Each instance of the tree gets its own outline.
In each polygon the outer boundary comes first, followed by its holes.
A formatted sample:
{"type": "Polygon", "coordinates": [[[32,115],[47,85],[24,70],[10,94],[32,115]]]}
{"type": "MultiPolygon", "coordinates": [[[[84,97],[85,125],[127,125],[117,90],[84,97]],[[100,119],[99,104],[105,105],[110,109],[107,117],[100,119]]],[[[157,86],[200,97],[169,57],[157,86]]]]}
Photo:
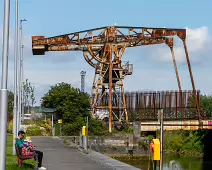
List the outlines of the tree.
{"type": "Polygon", "coordinates": [[[77,116],[81,115],[79,116],[85,117],[88,115],[88,111],[90,108],[89,95],[85,93],[80,93],[80,90],[77,88],[73,88],[70,84],[64,83],[62,82],[50,87],[50,90],[44,96],[41,100],[41,105],[42,107],[51,108],[55,108],[57,113],[58,118],[62,118],[64,122],[74,122],[77,116]]]}
{"type": "Polygon", "coordinates": [[[14,93],[11,91],[9,91],[8,94],[8,115],[11,116],[13,115],[13,107],[14,97],[14,93]]]}
{"type": "Polygon", "coordinates": [[[25,81],[23,85],[24,93],[24,104],[25,108],[27,105],[28,109],[28,114],[30,110],[29,111],[30,107],[33,107],[36,102],[35,100],[34,91],[35,87],[33,85],[32,87],[31,81],[30,83],[28,79],[26,79],[26,83],[25,81]]]}
{"type": "Polygon", "coordinates": [[[64,134],[69,135],[78,135],[80,130],[83,125],[85,125],[85,119],[88,115],[89,119],[89,133],[96,134],[97,135],[103,134],[103,127],[101,122],[97,120],[92,120],[90,114],[89,115],[90,106],[90,102],[89,95],[86,93],[80,93],[80,91],[78,88],[74,88],[69,84],[62,82],[50,87],[50,90],[42,97],[41,101],[41,105],[42,107],[51,108],[55,108],[56,110],[58,120],[59,119],[63,119],[64,127],[63,125],[63,130],[64,134]]]}
{"type": "MultiPolygon", "coordinates": [[[[200,97],[200,113],[202,117],[204,117],[211,118],[212,116],[212,96],[209,96],[203,95],[201,96],[200,97]]],[[[194,109],[190,109],[191,113],[194,114],[196,110],[195,108],[196,106],[196,101],[194,97],[192,95],[189,99],[188,106],[194,109]]]]}
{"type": "Polygon", "coordinates": [[[212,116],[212,96],[201,96],[200,101],[201,113],[203,117],[205,116],[209,118],[211,118],[212,116]]]}

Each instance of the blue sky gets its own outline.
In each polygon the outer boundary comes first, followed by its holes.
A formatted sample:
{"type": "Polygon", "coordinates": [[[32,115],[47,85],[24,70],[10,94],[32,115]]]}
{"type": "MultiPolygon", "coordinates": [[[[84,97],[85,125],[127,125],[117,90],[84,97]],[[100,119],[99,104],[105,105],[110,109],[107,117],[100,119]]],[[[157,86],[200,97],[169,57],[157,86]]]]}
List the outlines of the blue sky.
{"type": "MultiPolygon", "coordinates": [[[[211,93],[212,79],[210,73],[212,69],[211,65],[212,61],[211,57],[212,47],[212,23],[209,16],[212,16],[212,1],[207,0],[203,1],[195,0],[180,0],[174,1],[166,0],[154,1],[132,0],[128,1],[124,0],[109,0],[105,1],[97,0],[88,0],[90,1],[80,0],[19,0],[19,19],[27,18],[28,22],[24,23],[25,61],[24,67],[25,71],[25,78],[27,78],[36,86],[36,99],[38,105],[40,98],[48,91],[49,86],[62,81],[70,83],[76,87],[80,87],[80,71],[84,69],[87,73],[86,78],[86,91],[90,92],[94,74],[94,70],[85,62],[81,52],[59,52],[49,53],[44,56],[33,56],[31,52],[31,35],[37,35],[52,36],[62,34],[104,26],[114,25],[135,26],[180,28],[187,28],[188,39],[187,37],[188,46],[196,87],[205,93],[211,93]]],[[[125,54],[123,60],[129,61],[134,64],[134,74],[125,78],[125,89],[128,91],[147,90],[173,90],[177,89],[177,83],[169,49],[164,45],[155,45],[157,46],[139,47],[132,49],[128,49],[125,54]]],[[[175,52],[183,89],[191,89],[191,85],[186,65],[181,40],[176,41],[175,52]]],[[[15,0],[11,0],[11,18],[10,41],[9,78],[9,88],[13,90],[13,60],[14,18],[15,0]]],[[[3,1],[0,1],[0,32],[0,44],[2,44],[3,4],[3,1]]],[[[2,51],[0,46],[0,55],[2,51]]]]}

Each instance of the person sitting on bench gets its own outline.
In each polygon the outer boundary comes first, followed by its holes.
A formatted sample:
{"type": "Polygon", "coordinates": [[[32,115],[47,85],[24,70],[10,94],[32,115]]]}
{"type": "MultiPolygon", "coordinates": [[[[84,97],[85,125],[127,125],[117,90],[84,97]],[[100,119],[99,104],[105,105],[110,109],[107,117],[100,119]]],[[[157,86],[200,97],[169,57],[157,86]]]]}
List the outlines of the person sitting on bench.
{"type": "Polygon", "coordinates": [[[40,170],[47,169],[43,167],[42,166],[43,152],[36,150],[35,149],[34,145],[33,147],[31,146],[27,147],[24,143],[24,139],[25,133],[24,131],[19,131],[18,134],[18,136],[16,140],[16,144],[18,148],[21,155],[24,156],[33,156],[34,154],[35,158],[35,160],[37,155],[38,163],[38,169],[40,170]]]}

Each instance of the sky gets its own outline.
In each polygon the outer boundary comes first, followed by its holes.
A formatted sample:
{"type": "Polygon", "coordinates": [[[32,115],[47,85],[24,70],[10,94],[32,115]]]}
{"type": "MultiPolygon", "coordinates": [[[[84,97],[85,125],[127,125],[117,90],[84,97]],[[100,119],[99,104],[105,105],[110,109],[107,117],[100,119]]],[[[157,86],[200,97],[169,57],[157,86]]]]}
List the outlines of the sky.
{"type": "MultiPolygon", "coordinates": [[[[44,94],[48,92],[50,86],[60,82],[66,82],[72,84],[72,86],[80,88],[80,71],[86,71],[86,84],[85,91],[90,93],[94,74],[94,70],[84,59],[82,52],[49,52],[42,56],[33,56],[31,49],[31,36],[35,35],[54,36],[98,27],[115,25],[126,26],[160,27],[173,28],[187,28],[187,42],[196,88],[207,94],[212,93],[212,78],[210,73],[212,69],[211,65],[212,61],[211,55],[212,49],[212,23],[209,16],[212,16],[212,1],[208,0],[203,1],[195,0],[159,0],[146,1],[142,0],[109,0],[105,1],[97,0],[91,0],[87,1],[83,0],[19,0],[19,19],[28,19],[23,25],[24,45],[24,77],[29,79],[35,87],[36,106],[40,104],[40,99],[44,94]]],[[[127,49],[122,60],[127,61],[133,64],[133,74],[125,78],[124,82],[126,91],[159,90],[177,90],[178,88],[170,51],[166,45],[156,45],[152,46],[139,47],[127,49]]],[[[175,40],[175,53],[183,90],[192,90],[182,42],[178,39],[175,40]]],[[[15,15],[15,0],[11,0],[10,38],[9,57],[8,86],[8,90],[13,90],[14,78],[14,47],[15,15]]],[[[2,54],[3,12],[4,5],[3,0],[0,3],[0,54],[2,54]]]]}

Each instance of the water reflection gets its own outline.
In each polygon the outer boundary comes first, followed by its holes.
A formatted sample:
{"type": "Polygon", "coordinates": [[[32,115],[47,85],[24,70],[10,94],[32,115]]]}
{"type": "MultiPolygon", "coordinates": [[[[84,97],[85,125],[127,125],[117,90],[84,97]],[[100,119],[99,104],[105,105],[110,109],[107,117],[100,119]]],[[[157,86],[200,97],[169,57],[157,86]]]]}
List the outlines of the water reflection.
{"type": "MultiPolygon", "coordinates": [[[[174,160],[180,164],[183,169],[184,170],[212,170],[212,166],[208,164],[203,164],[202,158],[198,157],[185,156],[173,155],[165,155],[164,159],[163,170],[171,170],[173,169],[169,168],[170,161],[174,160]]],[[[122,158],[119,159],[119,160],[126,163],[142,169],[143,170],[148,170],[149,159],[141,159],[133,160],[122,158]]],[[[173,170],[175,170],[174,168],[173,170]]]]}

